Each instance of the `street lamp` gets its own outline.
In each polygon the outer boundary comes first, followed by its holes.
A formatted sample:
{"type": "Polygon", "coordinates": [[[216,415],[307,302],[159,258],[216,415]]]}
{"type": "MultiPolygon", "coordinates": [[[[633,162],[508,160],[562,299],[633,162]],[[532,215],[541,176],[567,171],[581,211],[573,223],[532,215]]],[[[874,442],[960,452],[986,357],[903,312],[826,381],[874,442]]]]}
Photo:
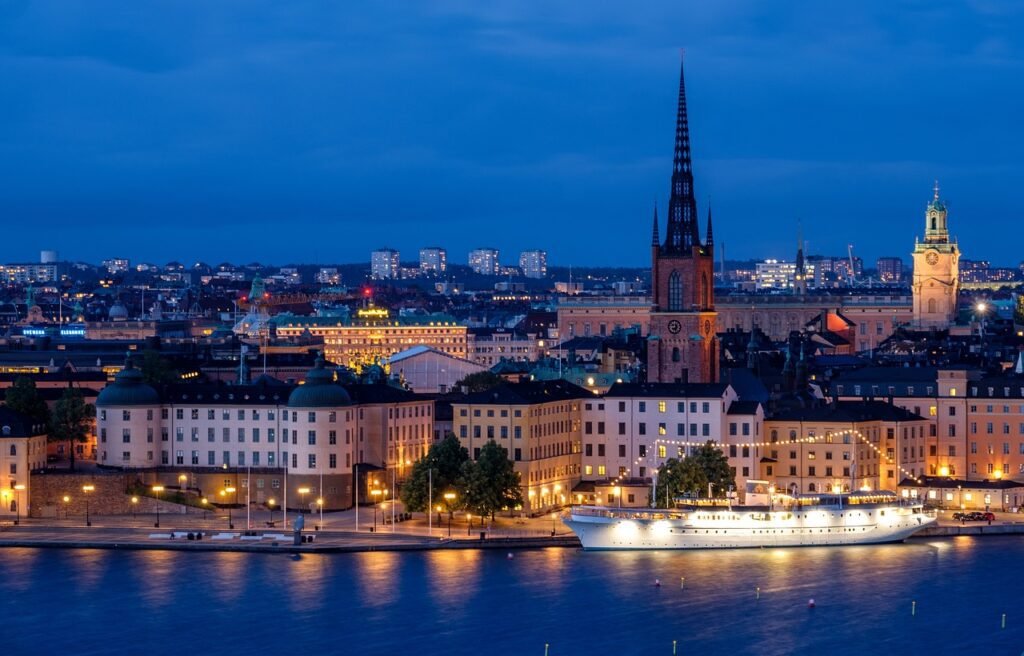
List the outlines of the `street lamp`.
{"type": "Polygon", "coordinates": [[[70,495],[64,495],[62,500],[65,505],[65,519],[68,520],[69,506],[71,499],[70,495]]]}
{"type": "Polygon", "coordinates": [[[616,484],[616,486],[613,486],[612,494],[617,498],[617,504],[620,509],[621,507],[621,491],[616,484]]]}
{"type": "MultiPolygon", "coordinates": [[[[304,500],[306,495],[310,493],[310,488],[305,486],[298,488],[298,493],[300,494],[302,507],[305,508],[305,502],[304,500]]],[[[300,512],[304,512],[303,511],[300,507],[300,512]]],[[[308,510],[308,508],[305,509],[308,510]]]]}
{"type": "Polygon", "coordinates": [[[133,522],[135,521],[136,517],[136,508],[139,501],[138,496],[131,496],[131,506],[132,510],[133,522]]]}
{"type": "Polygon", "coordinates": [[[273,522],[273,514],[275,502],[275,499],[271,498],[267,502],[267,504],[270,514],[269,522],[272,526],[273,522]]]}
{"type": "Polygon", "coordinates": [[[86,511],[86,525],[91,527],[91,521],[89,511],[89,493],[92,493],[95,489],[94,485],[90,484],[87,484],[82,486],[83,493],[85,493],[86,511]]]}
{"type": "Polygon", "coordinates": [[[20,493],[26,489],[24,484],[17,484],[12,487],[15,491],[16,499],[15,497],[16,514],[15,525],[19,525],[20,521],[21,493],[20,493]]]}
{"type": "Polygon", "coordinates": [[[189,477],[185,474],[180,474],[178,477],[179,484],[179,488],[183,490],[187,489],[186,483],[189,477]]]}
{"type": "Polygon", "coordinates": [[[319,524],[316,528],[316,530],[321,530],[323,527],[323,512],[324,500],[321,496],[316,499],[316,503],[319,509],[320,519],[319,524]]]}
{"type": "Polygon", "coordinates": [[[236,492],[236,488],[229,486],[222,490],[221,490],[220,494],[224,499],[225,504],[228,508],[228,513],[229,529],[233,529],[232,508],[233,504],[227,503],[226,495],[236,492]]]}
{"type": "Polygon", "coordinates": [[[472,521],[472,514],[468,512],[466,513],[467,521],[467,535],[468,537],[471,533],[472,521]]]}
{"type": "Polygon", "coordinates": [[[382,492],[379,488],[373,488],[370,492],[374,500],[373,504],[374,512],[373,528],[372,532],[376,532],[377,512],[377,499],[381,496],[382,492]]]}
{"type": "Polygon", "coordinates": [[[159,507],[160,494],[164,491],[164,487],[161,485],[155,485],[150,488],[154,494],[157,501],[156,508],[156,520],[154,524],[155,529],[160,527],[160,505],[159,507]]]}
{"type": "Polygon", "coordinates": [[[456,494],[453,492],[446,492],[443,496],[446,502],[449,514],[448,523],[448,537],[451,537],[452,506],[456,498],[456,494]]]}

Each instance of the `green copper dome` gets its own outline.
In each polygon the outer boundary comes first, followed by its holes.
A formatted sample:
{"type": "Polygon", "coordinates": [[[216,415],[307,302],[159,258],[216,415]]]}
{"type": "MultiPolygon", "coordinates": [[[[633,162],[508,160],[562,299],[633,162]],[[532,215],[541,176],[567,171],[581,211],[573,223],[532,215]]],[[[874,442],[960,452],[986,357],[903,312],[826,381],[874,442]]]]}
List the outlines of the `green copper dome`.
{"type": "Polygon", "coordinates": [[[145,382],[142,373],[134,367],[129,359],[124,369],[116,375],[113,383],[107,385],[98,395],[95,405],[99,407],[114,407],[159,405],[160,397],[156,390],[145,382]]]}
{"type": "Polygon", "coordinates": [[[318,357],[315,367],[307,373],[304,384],[292,391],[288,401],[288,406],[294,408],[306,408],[337,407],[351,404],[351,399],[346,391],[340,386],[335,384],[333,373],[325,368],[323,357],[318,357]]]}

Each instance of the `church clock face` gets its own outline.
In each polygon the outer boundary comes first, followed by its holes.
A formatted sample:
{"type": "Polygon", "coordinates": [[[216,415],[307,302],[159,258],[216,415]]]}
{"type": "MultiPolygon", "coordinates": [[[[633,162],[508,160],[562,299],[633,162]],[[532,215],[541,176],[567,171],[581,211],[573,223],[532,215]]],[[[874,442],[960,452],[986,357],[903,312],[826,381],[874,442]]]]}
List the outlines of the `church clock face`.
{"type": "Polygon", "coordinates": [[[669,321],[668,326],[667,326],[670,333],[674,334],[678,334],[681,329],[681,324],[678,320],[672,319],[674,320],[669,321]]]}
{"type": "Polygon", "coordinates": [[[938,254],[934,251],[930,251],[926,254],[925,259],[928,264],[932,266],[936,265],[938,261],[938,254]]]}

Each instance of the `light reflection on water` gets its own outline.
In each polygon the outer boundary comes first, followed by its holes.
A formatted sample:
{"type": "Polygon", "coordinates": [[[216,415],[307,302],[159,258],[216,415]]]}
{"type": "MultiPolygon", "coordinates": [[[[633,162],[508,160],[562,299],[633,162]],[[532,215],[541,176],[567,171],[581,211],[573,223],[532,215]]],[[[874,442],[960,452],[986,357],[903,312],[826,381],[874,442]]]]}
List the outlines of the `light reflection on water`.
{"type": "Polygon", "coordinates": [[[717,551],[586,553],[562,548],[520,552],[462,550],[293,556],[282,554],[75,551],[16,549],[0,551],[0,617],[5,618],[4,654],[38,654],[41,635],[48,653],[109,654],[131,651],[153,655],[226,651],[252,654],[275,653],[446,654],[539,654],[549,642],[552,656],[583,653],[668,654],[675,639],[681,654],[776,654],[953,653],[1020,654],[1024,649],[1024,605],[1018,604],[1024,573],[1016,565],[1024,554],[1024,538],[994,537],[863,547],[717,551]],[[1008,629],[998,628],[1002,612],[1008,613],[1008,629]],[[910,601],[917,601],[917,616],[910,618],[910,601]],[[54,630],[55,617],[66,630],[54,630]]]}

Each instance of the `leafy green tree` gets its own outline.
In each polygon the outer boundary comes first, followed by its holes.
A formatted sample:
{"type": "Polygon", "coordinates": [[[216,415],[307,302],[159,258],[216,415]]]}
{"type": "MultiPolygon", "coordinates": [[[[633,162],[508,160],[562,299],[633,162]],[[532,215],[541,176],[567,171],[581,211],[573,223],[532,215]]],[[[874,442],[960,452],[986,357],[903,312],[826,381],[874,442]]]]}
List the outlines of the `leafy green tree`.
{"type": "Polygon", "coordinates": [[[151,349],[146,349],[142,354],[139,368],[143,376],[144,381],[151,385],[161,385],[175,382],[180,379],[180,374],[174,366],[167,359],[163,357],[156,351],[151,349]]]}
{"type": "Polygon", "coordinates": [[[463,387],[470,393],[484,392],[499,386],[507,382],[501,376],[490,371],[485,370],[467,375],[456,384],[456,389],[463,387]]]}
{"type": "Polygon", "coordinates": [[[67,442],[69,446],[70,468],[73,472],[75,468],[75,446],[88,441],[89,432],[95,413],[94,406],[85,402],[81,391],[73,388],[67,388],[55,405],[51,421],[50,441],[67,442]]]}
{"type": "Polygon", "coordinates": [[[515,472],[513,464],[508,456],[508,451],[490,439],[481,449],[476,462],[468,462],[463,465],[462,480],[466,506],[479,516],[489,515],[493,519],[496,512],[505,508],[513,508],[523,503],[519,474],[515,472]]]}
{"type": "Polygon", "coordinates": [[[448,435],[442,440],[432,445],[426,455],[414,464],[409,477],[402,486],[399,494],[405,508],[411,512],[418,512],[427,510],[431,477],[429,472],[433,471],[433,503],[442,505],[450,512],[460,507],[463,501],[461,492],[462,472],[463,464],[469,461],[468,451],[454,435],[448,435]],[[457,497],[451,501],[444,498],[444,493],[455,492],[457,497]]]}
{"type": "Polygon", "coordinates": [[[730,488],[735,486],[735,474],[722,450],[708,442],[695,451],[691,456],[680,459],[670,458],[658,469],[657,482],[655,487],[657,503],[663,503],[666,498],[670,500],[680,494],[706,496],[711,483],[713,496],[723,496],[730,488]]]}
{"type": "Polygon", "coordinates": [[[49,407],[39,394],[34,381],[30,378],[22,376],[15,379],[11,387],[6,390],[5,405],[10,409],[30,417],[41,423],[49,423],[50,417],[49,407]]]}

